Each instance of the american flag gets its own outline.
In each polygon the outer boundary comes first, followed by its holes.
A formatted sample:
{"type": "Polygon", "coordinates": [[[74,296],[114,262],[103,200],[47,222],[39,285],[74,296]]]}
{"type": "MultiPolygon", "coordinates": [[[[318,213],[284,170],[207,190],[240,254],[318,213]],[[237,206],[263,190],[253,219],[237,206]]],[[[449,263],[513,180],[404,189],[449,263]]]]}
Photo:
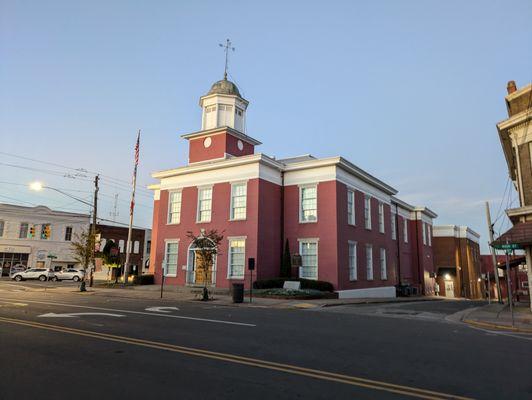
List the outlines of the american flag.
{"type": "Polygon", "coordinates": [[[135,168],[138,164],[139,158],[139,153],[140,135],[140,130],[139,130],[135,147],[135,168]]]}

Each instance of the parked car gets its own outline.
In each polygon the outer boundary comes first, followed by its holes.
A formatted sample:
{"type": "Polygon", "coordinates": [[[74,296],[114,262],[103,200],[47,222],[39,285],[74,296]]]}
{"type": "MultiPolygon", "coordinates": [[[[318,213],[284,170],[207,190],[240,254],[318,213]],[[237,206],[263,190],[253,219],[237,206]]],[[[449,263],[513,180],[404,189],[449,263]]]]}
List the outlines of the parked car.
{"type": "Polygon", "coordinates": [[[39,268],[31,268],[24,271],[20,271],[13,274],[12,277],[13,280],[18,281],[33,279],[37,279],[41,281],[46,281],[54,278],[54,273],[51,269],[39,268]]]}
{"type": "Polygon", "coordinates": [[[85,272],[82,270],[72,269],[70,268],[65,270],[59,271],[54,273],[54,277],[52,279],[53,281],[70,280],[77,282],[83,279],[85,272]]]}

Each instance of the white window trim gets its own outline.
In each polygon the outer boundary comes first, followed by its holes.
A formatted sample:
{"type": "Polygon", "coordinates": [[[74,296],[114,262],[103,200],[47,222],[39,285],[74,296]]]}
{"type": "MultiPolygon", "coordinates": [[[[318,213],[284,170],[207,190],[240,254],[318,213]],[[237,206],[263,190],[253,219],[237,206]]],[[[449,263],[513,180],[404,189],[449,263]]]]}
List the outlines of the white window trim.
{"type": "Polygon", "coordinates": [[[405,244],[408,243],[408,220],[407,218],[403,218],[403,234],[404,238],[403,239],[405,244]]]}
{"type": "Polygon", "coordinates": [[[299,218],[299,223],[303,224],[312,223],[317,223],[318,221],[318,183],[313,183],[315,184],[311,184],[299,185],[299,202],[298,206],[299,218]],[[303,218],[302,194],[302,189],[307,188],[313,188],[313,186],[316,190],[316,219],[313,221],[304,221],[303,218]]]}
{"type": "Polygon", "coordinates": [[[349,281],[353,282],[358,280],[358,253],[357,255],[358,249],[357,242],[355,241],[350,241],[349,239],[348,244],[348,265],[349,281]],[[351,259],[351,258],[349,254],[350,246],[353,245],[354,247],[354,267],[352,270],[351,265],[350,263],[351,259]],[[354,277],[350,276],[353,269],[354,273],[354,277]]]}
{"type": "Polygon", "coordinates": [[[301,239],[297,239],[299,246],[299,255],[302,256],[302,244],[305,243],[316,243],[316,277],[314,278],[305,278],[301,277],[301,271],[302,265],[300,268],[299,266],[298,277],[300,278],[312,280],[318,280],[319,274],[319,238],[299,238],[301,239]]]}
{"type": "MultiPolygon", "coordinates": [[[[247,181],[233,181],[235,182],[231,182],[230,203],[229,218],[230,216],[229,221],[245,221],[247,218],[247,208],[248,188],[247,181]],[[234,205],[233,202],[234,198],[233,193],[233,187],[237,185],[245,185],[245,196],[246,200],[245,213],[246,215],[242,218],[233,218],[234,205]]],[[[212,205],[211,208],[212,210],[212,205]]]]}
{"type": "Polygon", "coordinates": [[[373,250],[373,246],[370,244],[366,244],[365,249],[366,272],[366,280],[369,281],[373,281],[374,279],[374,263],[373,250]],[[371,268],[369,270],[368,265],[369,267],[368,259],[368,249],[370,249],[371,268]],[[368,273],[368,271],[371,271],[371,277],[368,273]]]}
{"type": "Polygon", "coordinates": [[[387,253],[385,248],[380,248],[379,257],[380,255],[379,262],[381,280],[386,280],[388,279],[387,274],[387,253]],[[383,267],[382,262],[384,259],[384,269],[381,267],[383,267]]]}
{"type": "MultiPolygon", "coordinates": [[[[167,244],[177,243],[178,247],[177,254],[179,253],[179,245],[180,239],[165,239],[164,242],[164,253],[163,264],[164,264],[162,272],[166,271],[167,263],[166,257],[167,255],[167,244]]],[[[177,264],[176,269],[176,273],[174,274],[166,274],[163,276],[168,277],[175,277],[177,276],[177,272],[179,268],[179,254],[176,261],[177,264]]]]}
{"type": "Polygon", "coordinates": [[[355,226],[356,226],[356,196],[356,192],[353,188],[348,188],[347,191],[347,219],[348,225],[355,226]],[[350,220],[349,209],[349,198],[351,192],[353,197],[351,218],[350,220]]]}
{"type": "Polygon", "coordinates": [[[196,223],[199,224],[206,223],[210,223],[212,220],[213,197],[214,194],[213,185],[209,185],[205,186],[198,186],[197,189],[197,206],[196,223]],[[204,221],[200,221],[200,192],[206,189],[211,189],[211,206],[209,219],[204,221]]]}
{"type": "MultiPolygon", "coordinates": [[[[168,198],[167,222],[167,225],[176,225],[180,224],[182,205],[182,199],[183,201],[182,194],[182,189],[178,189],[180,190],[173,190],[169,191],[168,198]],[[170,222],[171,212],[171,197],[173,193],[181,193],[181,197],[179,213],[179,220],[176,222],[170,222]]],[[[199,200],[199,195],[198,198],[199,200]]]]}
{"type": "Polygon", "coordinates": [[[364,201],[364,223],[365,229],[370,230],[372,229],[371,202],[371,196],[367,194],[365,194],[364,201]],[[368,205],[368,216],[366,219],[366,202],[368,205]]]}
{"type": "Polygon", "coordinates": [[[227,279],[243,279],[245,278],[246,266],[246,242],[247,236],[236,236],[234,237],[227,237],[228,243],[228,247],[227,254],[228,252],[227,274],[227,279]],[[243,274],[244,275],[240,276],[231,275],[231,242],[234,241],[238,241],[236,240],[244,241],[244,259],[243,274]]]}
{"type": "Polygon", "coordinates": [[[428,242],[428,246],[432,246],[432,244],[431,233],[432,229],[430,224],[427,224],[427,228],[428,242]]]}
{"type": "Polygon", "coordinates": [[[383,234],[385,233],[385,220],[384,215],[385,217],[384,207],[384,203],[379,201],[378,209],[379,219],[379,232],[383,234]]]}
{"type": "Polygon", "coordinates": [[[422,237],[423,245],[427,246],[427,239],[426,228],[426,224],[423,220],[422,222],[422,237]]]}

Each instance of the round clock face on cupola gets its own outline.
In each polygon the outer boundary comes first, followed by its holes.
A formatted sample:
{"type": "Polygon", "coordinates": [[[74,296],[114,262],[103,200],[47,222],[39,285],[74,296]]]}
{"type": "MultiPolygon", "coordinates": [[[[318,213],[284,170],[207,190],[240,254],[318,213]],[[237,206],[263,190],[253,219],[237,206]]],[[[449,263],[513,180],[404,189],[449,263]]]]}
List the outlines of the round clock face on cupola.
{"type": "Polygon", "coordinates": [[[205,148],[207,148],[211,146],[212,142],[212,141],[211,137],[208,137],[204,139],[203,144],[205,148]]]}
{"type": "Polygon", "coordinates": [[[242,151],[244,146],[242,140],[238,140],[237,145],[238,149],[241,151],[242,151]]]}

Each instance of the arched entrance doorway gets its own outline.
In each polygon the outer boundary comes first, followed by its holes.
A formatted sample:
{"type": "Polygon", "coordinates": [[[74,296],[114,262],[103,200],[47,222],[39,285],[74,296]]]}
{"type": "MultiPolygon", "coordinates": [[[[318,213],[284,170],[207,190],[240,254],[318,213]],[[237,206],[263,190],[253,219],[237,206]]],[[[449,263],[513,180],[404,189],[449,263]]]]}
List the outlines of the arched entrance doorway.
{"type": "MultiPolygon", "coordinates": [[[[216,255],[214,255],[212,262],[208,263],[203,261],[199,254],[199,251],[205,243],[197,243],[197,241],[193,241],[188,247],[187,266],[186,283],[189,285],[199,285],[204,286],[205,282],[209,286],[214,286],[216,282],[216,255]]],[[[206,241],[211,239],[205,238],[206,241]]]]}

